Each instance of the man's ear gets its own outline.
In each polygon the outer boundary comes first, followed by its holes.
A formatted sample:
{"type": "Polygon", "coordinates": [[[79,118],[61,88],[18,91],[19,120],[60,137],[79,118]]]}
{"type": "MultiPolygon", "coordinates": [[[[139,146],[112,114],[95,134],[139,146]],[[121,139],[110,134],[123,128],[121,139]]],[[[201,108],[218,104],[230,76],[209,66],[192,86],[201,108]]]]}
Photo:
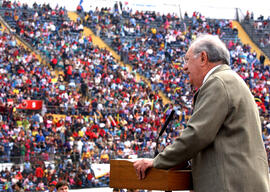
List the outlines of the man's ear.
{"type": "Polygon", "coordinates": [[[202,65],[206,65],[206,64],[208,61],[208,56],[206,52],[204,51],[203,51],[200,53],[201,55],[200,54],[201,58],[202,65]]]}

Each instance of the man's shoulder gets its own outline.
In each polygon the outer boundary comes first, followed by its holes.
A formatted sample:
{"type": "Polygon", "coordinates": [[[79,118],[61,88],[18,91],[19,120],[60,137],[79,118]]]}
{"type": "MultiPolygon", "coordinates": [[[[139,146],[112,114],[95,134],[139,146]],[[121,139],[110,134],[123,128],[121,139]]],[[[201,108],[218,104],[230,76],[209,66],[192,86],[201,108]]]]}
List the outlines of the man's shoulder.
{"type": "Polygon", "coordinates": [[[240,76],[235,72],[227,65],[223,65],[217,69],[210,75],[209,79],[219,79],[223,81],[224,82],[231,81],[235,81],[239,80],[240,76]]]}

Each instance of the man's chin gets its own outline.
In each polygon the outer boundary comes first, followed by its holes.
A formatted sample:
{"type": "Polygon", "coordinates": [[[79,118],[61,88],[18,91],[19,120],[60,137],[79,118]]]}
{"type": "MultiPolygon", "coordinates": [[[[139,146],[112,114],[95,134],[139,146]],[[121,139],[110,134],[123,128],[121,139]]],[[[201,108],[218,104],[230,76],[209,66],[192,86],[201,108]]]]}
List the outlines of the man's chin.
{"type": "Polygon", "coordinates": [[[188,82],[191,88],[191,90],[195,90],[196,92],[197,88],[194,84],[195,83],[189,80],[188,82]]]}

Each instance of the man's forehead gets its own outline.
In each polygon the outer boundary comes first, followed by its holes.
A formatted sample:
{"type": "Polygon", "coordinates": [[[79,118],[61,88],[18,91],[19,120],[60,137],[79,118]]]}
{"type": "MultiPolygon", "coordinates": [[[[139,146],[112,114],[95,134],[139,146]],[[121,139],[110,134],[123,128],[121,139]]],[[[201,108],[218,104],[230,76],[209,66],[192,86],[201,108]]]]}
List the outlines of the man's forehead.
{"type": "Polygon", "coordinates": [[[61,189],[65,189],[69,187],[66,185],[64,185],[59,188],[61,189]]]}
{"type": "Polygon", "coordinates": [[[185,57],[187,57],[191,56],[193,52],[191,48],[189,48],[185,55],[185,57]]]}

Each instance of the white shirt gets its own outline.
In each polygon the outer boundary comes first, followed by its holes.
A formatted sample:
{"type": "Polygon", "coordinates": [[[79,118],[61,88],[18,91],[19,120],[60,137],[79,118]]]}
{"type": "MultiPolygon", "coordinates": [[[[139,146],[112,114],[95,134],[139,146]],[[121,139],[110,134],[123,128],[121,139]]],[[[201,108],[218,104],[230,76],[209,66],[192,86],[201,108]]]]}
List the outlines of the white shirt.
{"type": "Polygon", "coordinates": [[[204,84],[207,78],[212,74],[214,70],[220,67],[222,65],[218,65],[214,67],[205,75],[203,82],[203,84],[204,84]]]}

